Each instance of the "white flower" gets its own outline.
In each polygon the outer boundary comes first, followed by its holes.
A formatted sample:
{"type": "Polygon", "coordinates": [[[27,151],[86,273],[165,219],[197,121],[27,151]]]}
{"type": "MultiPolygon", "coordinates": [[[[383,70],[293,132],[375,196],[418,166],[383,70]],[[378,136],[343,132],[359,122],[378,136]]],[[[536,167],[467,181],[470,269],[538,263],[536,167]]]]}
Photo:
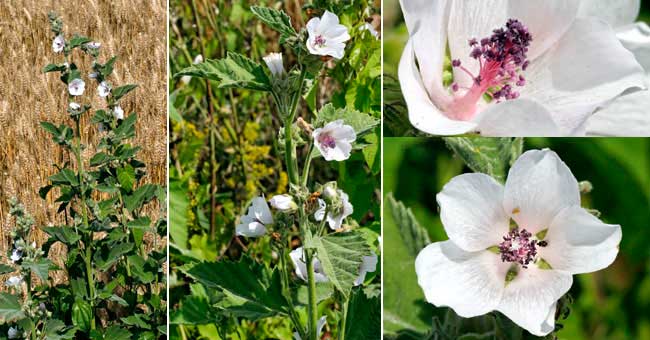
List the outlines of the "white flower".
{"type": "Polygon", "coordinates": [[[364,256],[361,264],[359,270],[359,276],[355,279],[354,283],[355,287],[364,283],[366,274],[375,271],[378,261],[377,255],[373,254],[370,256],[364,256]]]}
{"type": "Polygon", "coordinates": [[[11,287],[17,287],[21,285],[23,281],[21,276],[11,276],[10,279],[9,277],[5,283],[6,286],[11,287]]]}
{"type": "MultiPolygon", "coordinates": [[[[304,281],[308,280],[307,266],[305,261],[302,247],[300,247],[290,252],[290,256],[295,267],[295,272],[298,277],[304,281]]],[[[314,256],[312,260],[314,272],[314,280],[317,282],[327,282],[328,279],[324,272],[321,264],[319,260],[314,256]]]]}
{"type": "Polygon", "coordinates": [[[580,194],[577,181],[569,169],[554,152],[546,149],[526,151],[511,168],[504,187],[489,176],[478,173],[463,174],[452,179],[437,196],[441,219],[449,240],[428,245],[416,258],[415,265],[418,281],[424,292],[427,300],[437,306],[449,306],[461,317],[473,317],[497,310],[534,335],[542,336],[552,332],[557,300],[569,290],[572,284],[572,275],[596,271],[607,267],[615,260],[622,235],[620,226],[605,224],[580,206],[580,194]]]}
{"type": "MultiPolygon", "coordinates": [[[[349,202],[349,198],[346,193],[339,189],[338,194],[340,195],[342,206],[341,210],[337,212],[331,211],[327,213],[327,222],[332,230],[336,230],[341,228],[342,223],[345,218],[353,213],[353,205],[349,202]]],[[[326,211],[326,203],[321,199],[318,200],[319,205],[319,209],[314,213],[314,218],[318,221],[322,221],[326,211]]]]}
{"type": "Polygon", "coordinates": [[[373,25],[367,22],[366,22],[358,29],[361,31],[365,31],[365,30],[369,31],[371,35],[377,39],[379,39],[379,32],[376,30],[375,29],[373,25]]]}
{"type": "Polygon", "coordinates": [[[101,43],[92,41],[94,42],[85,43],[86,48],[91,49],[99,49],[101,47],[101,43]]]}
{"type": "Polygon", "coordinates": [[[96,72],[92,72],[88,74],[89,78],[94,79],[96,79],[98,77],[98,73],[96,72]]]}
{"type": "Polygon", "coordinates": [[[292,196],[284,194],[285,195],[276,195],[269,201],[271,206],[272,207],[278,210],[286,212],[291,211],[295,211],[298,207],[294,200],[292,196]]]}
{"type": "Polygon", "coordinates": [[[266,232],[266,225],[273,224],[273,218],[269,207],[264,197],[260,196],[253,199],[246,215],[242,217],[240,223],[236,227],[236,234],[241,236],[252,237],[258,237],[264,235],[266,232]]]}
{"type": "MultiPolygon", "coordinates": [[[[640,5],[640,0],[621,0],[617,1],[597,0],[582,0],[580,8],[579,17],[585,17],[594,16],[606,21],[615,29],[618,38],[625,48],[634,54],[638,62],[646,69],[646,83],[650,82],[648,74],[650,70],[650,27],[644,22],[634,22],[639,13],[640,5]]],[[[650,104],[650,91],[639,91],[633,92],[629,91],[600,109],[587,122],[587,135],[606,136],[650,136],[650,113],[647,109],[650,104]]]]}
{"type": "Polygon", "coordinates": [[[271,53],[262,59],[264,60],[271,72],[274,77],[280,77],[285,74],[285,70],[283,64],[283,57],[282,53],[271,53]]]}
{"type": "MultiPolygon", "coordinates": [[[[199,54],[194,58],[193,63],[194,64],[198,64],[203,62],[203,56],[200,54],[199,54]]],[[[181,82],[185,84],[188,84],[190,81],[191,80],[191,76],[186,75],[181,77],[181,82]]]]}
{"type": "Polygon", "coordinates": [[[10,260],[14,263],[15,263],[21,260],[22,256],[22,251],[18,250],[19,249],[15,249],[12,251],[12,255],[10,256],[10,260]]]}
{"type": "Polygon", "coordinates": [[[8,335],[8,339],[18,339],[19,337],[19,332],[17,328],[11,327],[8,330],[7,337],[8,335]]]}
{"type": "Polygon", "coordinates": [[[69,94],[73,96],[79,96],[83,94],[85,90],[85,83],[82,79],[78,78],[76,78],[71,81],[68,86],[69,94]]]}
{"type": "Polygon", "coordinates": [[[103,98],[108,96],[111,92],[111,88],[110,84],[105,81],[102,81],[99,85],[97,89],[99,96],[103,98]]]}
{"type": "Polygon", "coordinates": [[[345,42],[350,39],[347,28],[343,25],[339,24],[338,16],[326,10],[321,18],[313,18],[309,20],[306,26],[308,33],[308,40],[306,45],[310,53],[317,55],[328,55],[338,59],[343,58],[345,47],[345,42]]]}
{"type": "Polygon", "coordinates": [[[124,118],[124,112],[121,106],[117,105],[113,108],[113,114],[115,118],[119,120],[123,120],[124,118]]]}
{"type": "Polygon", "coordinates": [[[75,102],[70,102],[69,104],[69,108],[72,110],[79,110],[81,106],[79,106],[81,105],[75,102]]]}
{"type": "Polygon", "coordinates": [[[59,35],[55,37],[52,44],[52,48],[55,53],[59,53],[62,52],[66,44],[63,36],[61,35],[59,35]]]}
{"type": "Polygon", "coordinates": [[[402,0],[401,5],[410,36],[399,65],[400,84],[408,107],[410,121],[417,128],[430,134],[449,135],[479,132],[484,135],[497,136],[584,135],[587,120],[596,110],[628,89],[644,87],[644,71],[631,53],[623,47],[608,24],[596,18],[578,18],[579,0],[518,1],[512,2],[402,0]],[[450,53],[453,69],[453,83],[447,87],[443,83],[443,66],[447,49],[450,53]]]}
{"type": "MultiPolygon", "coordinates": [[[[323,316],[318,320],[317,325],[318,330],[317,332],[318,336],[316,337],[319,339],[321,338],[321,334],[324,327],[326,323],[326,316],[323,316]]],[[[297,332],[293,332],[294,340],[302,340],[302,339],[299,333],[297,332]]]]}
{"type": "Polygon", "coordinates": [[[315,129],[312,133],[315,145],[326,160],[331,161],[331,160],[342,161],[349,158],[352,148],[352,144],[356,139],[356,134],[353,128],[349,125],[345,125],[343,120],[337,120],[327,124],[322,128],[315,129]]]}

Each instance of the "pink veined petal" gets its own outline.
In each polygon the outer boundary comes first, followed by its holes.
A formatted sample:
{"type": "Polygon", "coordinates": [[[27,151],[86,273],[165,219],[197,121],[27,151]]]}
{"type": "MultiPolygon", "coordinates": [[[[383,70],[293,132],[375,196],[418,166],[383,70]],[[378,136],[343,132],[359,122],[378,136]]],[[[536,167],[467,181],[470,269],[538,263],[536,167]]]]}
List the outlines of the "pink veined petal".
{"type": "Polygon", "coordinates": [[[509,224],[509,218],[503,209],[503,186],[495,181],[492,177],[481,173],[471,173],[457,176],[447,183],[436,197],[438,203],[440,207],[440,216],[447,235],[460,248],[468,252],[484,250],[499,243],[502,236],[508,232],[509,224]]]}
{"type": "Polygon", "coordinates": [[[515,220],[519,227],[534,234],[549,227],[556,215],[566,207],[580,204],[580,195],[577,181],[569,169],[556,153],[548,149],[527,151],[520,156],[510,169],[506,181],[504,195],[504,210],[515,220]]]}
{"type": "Polygon", "coordinates": [[[546,238],[549,246],[539,249],[539,256],[551,265],[553,269],[561,270],[574,274],[579,274],[597,271],[608,267],[615,259],[618,253],[618,246],[622,237],[621,226],[606,224],[579,206],[573,206],[562,210],[555,218],[549,228],[546,238]]]}
{"type": "Polygon", "coordinates": [[[540,104],[532,100],[526,99],[518,99],[490,105],[473,119],[479,124],[477,129],[480,134],[486,136],[500,136],[517,137],[540,136],[559,136],[564,134],[553,120],[553,119],[547,108],[540,104]]]}
{"type": "Polygon", "coordinates": [[[587,120],[597,108],[602,106],[628,89],[636,87],[640,88],[644,87],[644,71],[630,52],[623,47],[608,24],[598,19],[577,19],[570,29],[557,44],[538,59],[531,63],[526,73],[527,85],[521,88],[521,98],[530,98],[545,104],[555,121],[565,134],[572,134],[577,130],[582,130],[587,120]]]}
{"type": "MultiPolygon", "coordinates": [[[[409,33],[413,51],[408,53],[409,57],[413,60],[417,57],[421,78],[420,82],[430,97],[440,105],[449,96],[448,91],[443,86],[442,80],[443,62],[445,57],[447,42],[447,24],[451,0],[400,0],[400,4],[409,33]]],[[[407,54],[405,50],[402,59],[407,54]]]]}
{"type": "Polygon", "coordinates": [[[496,310],[501,312],[515,323],[534,335],[541,336],[547,335],[554,330],[554,313],[557,300],[569,290],[573,282],[571,273],[554,270],[542,270],[533,265],[525,269],[520,269],[516,277],[506,286],[501,300],[496,310]]]}
{"type": "Polygon", "coordinates": [[[587,122],[586,130],[588,136],[608,136],[631,137],[641,137],[650,136],[650,104],[650,91],[646,90],[623,95],[615,99],[603,108],[597,111],[587,122]]]}
{"type": "Polygon", "coordinates": [[[640,9],[641,0],[582,0],[578,14],[579,17],[597,17],[607,22],[614,28],[616,28],[633,23],[638,16],[640,9]]]}
{"type": "Polygon", "coordinates": [[[402,92],[408,107],[410,123],[416,128],[427,133],[438,135],[453,135],[466,133],[472,131],[477,125],[472,122],[458,121],[447,118],[429,97],[429,93],[425,89],[422,84],[419,71],[415,61],[415,54],[413,46],[413,41],[411,38],[406,46],[400,61],[399,70],[399,78],[402,92]]]}
{"type": "MultiPolygon", "coordinates": [[[[553,45],[569,28],[577,15],[580,0],[555,0],[533,1],[509,0],[459,0],[453,2],[449,15],[448,34],[449,46],[452,58],[464,61],[463,65],[475,74],[478,69],[478,63],[469,57],[472,48],[468,45],[468,40],[474,38],[479,40],[491,35],[492,31],[505,25],[508,19],[517,19],[527,27],[534,38],[527,56],[532,62],[553,45]]],[[[466,74],[455,69],[454,80],[462,86],[472,85],[472,79],[466,74]]]]}
{"type": "Polygon", "coordinates": [[[459,315],[463,317],[472,317],[482,315],[496,309],[503,295],[505,278],[508,266],[501,261],[498,255],[488,251],[472,252],[466,252],[450,241],[444,241],[431,244],[424,248],[418,255],[415,262],[415,266],[418,282],[424,292],[427,301],[439,307],[444,306],[450,307],[459,315]]]}

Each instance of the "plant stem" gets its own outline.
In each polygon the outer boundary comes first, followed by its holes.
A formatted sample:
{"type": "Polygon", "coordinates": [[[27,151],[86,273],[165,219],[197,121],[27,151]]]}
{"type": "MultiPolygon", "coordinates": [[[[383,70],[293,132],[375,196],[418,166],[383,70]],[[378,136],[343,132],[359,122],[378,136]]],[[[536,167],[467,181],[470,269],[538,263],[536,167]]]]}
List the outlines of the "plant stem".
{"type": "Polygon", "coordinates": [[[318,325],[317,327],[318,319],[317,311],[316,292],[316,284],[314,275],[313,256],[313,251],[309,249],[305,249],[305,256],[308,278],[308,296],[309,294],[308,305],[309,329],[308,328],[309,335],[308,339],[317,340],[318,334],[318,325]]]}
{"type": "Polygon", "coordinates": [[[307,158],[303,166],[303,170],[302,177],[301,182],[302,180],[302,186],[306,187],[308,183],[308,179],[312,158],[312,154],[314,146],[313,139],[310,144],[309,150],[307,156],[307,158]]]}
{"type": "Polygon", "coordinates": [[[344,296],[342,303],[342,317],[341,322],[339,328],[339,340],[344,340],[345,338],[346,321],[347,319],[348,307],[349,301],[344,296]]]}
{"type": "Polygon", "coordinates": [[[306,68],[303,67],[300,74],[298,88],[296,92],[292,96],[288,112],[285,112],[286,121],[285,122],[285,163],[286,161],[289,179],[292,184],[298,184],[299,180],[298,176],[297,157],[296,149],[293,143],[293,136],[292,129],[296,114],[297,107],[301,96],[304,82],[306,75],[306,68]]]}
{"type": "Polygon", "coordinates": [[[283,287],[282,286],[283,293],[289,305],[289,316],[291,320],[301,337],[306,339],[307,335],[294,306],[290,291],[289,284],[289,267],[287,266],[286,255],[284,248],[279,250],[280,254],[280,265],[281,275],[283,287]]]}

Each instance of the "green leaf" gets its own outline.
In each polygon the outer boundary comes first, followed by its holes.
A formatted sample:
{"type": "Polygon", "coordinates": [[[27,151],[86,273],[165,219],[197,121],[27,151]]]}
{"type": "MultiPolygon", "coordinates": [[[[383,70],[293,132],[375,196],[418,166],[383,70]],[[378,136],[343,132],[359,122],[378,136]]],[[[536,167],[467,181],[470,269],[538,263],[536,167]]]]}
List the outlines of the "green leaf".
{"type": "Polygon", "coordinates": [[[14,322],[25,317],[22,308],[22,303],[17,296],[4,292],[0,292],[0,324],[2,324],[14,322]]]}
{"type": "Polygon", "coordinates": [[[114,131],[115,137],[116,140],[120,141],[124,139],[131,138],[135,136],[135,126],[137,119],[137,114],[131,114],[124,119],[114,131]]]}
{"type": "Polygon", "coordinates": [[[103,152],[99,152],[94,155],[90,160],[90,166],[97,166],[101,165],[110,160],[110,156],[103,152]]]}
{"type": "Polygon", "coordinates": [[[405,207],[403,203],[395,200],[392,193],[388,193],[386,196],[386,204],[389,209],[398,228],[404,244],[411,255],[415,257],[419,252],[431,242],[426,230],[422,227],[420,225],[410,209],[405,207]]]}
{"type": "Polygon", "coordinates": [[[362,263],[363,257],[371,253],[370,248],[366,241],[361,234],[354,232],[332,234],[313,239],[317,252],[316,256],[320,261],[327,276],[330,281],[339,291],[347,297],[349,294],[355,280],[359,274],[359,269],[362,263]]]}
{"type": "Polygon", "coordinates": [[[77,177],[76,173],[69,169],[65,168],[58,173],[49,177],[49,180],[54,184],[75,186],[79,185],[78,177],[77,177]]]}
{"type": "Polygon", "coordinates": [[[132,275],[136,277],[141,283],[146,284],[153,282],[154,278],[154,272],[156,269],[146,265],[146,262],[144,258],[138,255],[133,255],[128,257],[129,263],[131,270],[132,275]]]}
{"type": "Polygon", "coordinates": [[[265,7],[251,6],[250,9],[253,14],[254,14],[262,21],[271,28],[281,34],[281,38],[280,43],[282,44],[287,39],[291,37],[297,36],[297,33],[293,27],[291,23],[291,19],[284,11],[280,11],[273,8],[265,7]]]}
{"type": "Polygon", "coordinates": [[[92,309],[89,303],[82,299],[77,298],[72,306],[72,322],[74,326],[85,332],[90,331],[91,321],[94,316],[92,309]]]}
{"type": "Polygon", "coordinates": [[[0,264],[0,275],[2,275],[15,272],[17,270],[14,267],[6,264],[0,264]]]}
{"type": "Polygon", "coordinates": [[[125,317],[124,317],[120,319],[123,323],[129,326],[135,326],[142,329],[151,329],[151,325],[146,321],[142,319],[144,318],[148,318],[143,314],[136,314],[125,317]]]}
{"type": "Polygon", "coordinates": [[[178,308],[171,312],[170,318],[170,322],[174,324],[190,324],[195,325],[215,323],[222,319],[218,313],[220,312],[216,308],[209,304],[208,300],[204,297],[191,295],[184,299],[178,308]]]}
{"type": "Polygon", "coordinates": [[[242,55],[232,52],[228,52],[226,59],[208,60],[199,64],[193,65],[180,71],[175,77],[178,77],[186,75],[213,80],[219,82],[219,88],[239,88],[263,91],[271,91],[271,85],[267,75],[261,65],[242,55]]]}
{"type": "Polygon", "coordinates": [[[485,173],[493,177],[498,181],[503,183],[505,180],[506,172],[509,167],[521,153],[522,145],[522,140],[518,138],[495,138],[473,137],[456,137],[452,138],[443,138],[450,149],[460,158],[464,161],[467,166],[475,172],[485,173]]]}
{"type": "Polygon", "coordinates": [[[346,316],[345,339],[381,339],[381,305],[380,298],[377,296],[371,298],[367,297],[362,288],[357,288],[352,291],[348,304],[348,308],[346,316]]]}
{"type": "Polygon", "coordinates": [[[238,315],[246,315],[252,319],[271,316],[286,313],[288,303],[283,296],[279,270],[271,270],[264,265],[256,262],[249,257],[245,256],[238,262],[223,261],[217,262],[203,262],[190,266],[185,273],[202,284],[208,289],[216,289],[230,295],[230,304],[223,307],[238,315]]]}
{"type": "Polygon", "coordinates": [[[128,221],[127,225],[131,231],[133,233],[136,245],[139,248],[142,243],[143,237],[145,232],[150,229],[151,221],[150,217],[144,216],[132,221],[128,221]]]}
{"type": "Polygon", "coordinates": [[[47,281],[49,277],[49,270],[52,265],[51,261],[47,259],[41,259],[36,262],[27,261],[27,260],[23,261],[21,265],[22,267],[27,268],[40,279],[43,281],[47,281]]]}
{"type": "Polygon", "coordinates": [[[122,167],[117,169],[117,178],[121,186],[127,193],[131,192],[136,181],[134,168],[131,165],[127,164],[122,167]]]}
{"type": "Polygon", "coordinates": [[[129,84],[127,85],[121,86],[114,89],[113,89],[111,93],[114,100],[117,101],[133,90],[139,86],[134,84],[129,84]]]}
{"type": "Polygon", "coordinates": [[[90,38],[82,36],[76,35],[68,42],[68,47],[71,49],[80,46],[84,44],[92,41],[90,38]]]}
{"type": "Polygon", "coordinates": [[[147,203],[152,200],[155,196],[157,186],[152,184],[147,184],[142,186],[137,189],[130,195],[124,196],[124,203],[126,208],[131,212],[135,210],[140,208],[143,204],[147,203]]]}
{"type": "Polygon", "coordinates": [[[122,256],[123,256],[132,250],[134,246],[132,243],[121,243],[111,247],[109,253],[105,259],[100,259],[97,261],[97,267],[103,271],[107,270],[114,264],[120,260],[122,256]]]}
{"type": "Polygon", "coordinates": [[[64,65],[54,64],[47,64],[42,70],[43,73],[56,72],[62,72],[66,70],[68,68],[64,65]]]}
{"type": "Polygon", "coordinates": [[[77,329],[73,327],[66,328],[65,323],[57,319],[47,319],[43,328],[43,334],[45,335],[45,339],[50,340],[55,340],[74,339],[77,329]]]}
{"type": "Polygon", "coordinates": [[[97,330],[91,332],[91,340],[131,340],[132,333],[127,330],[116,325],[114,325],[105,330],[104,334],[97,330]]]}
{"type": "Polygon", "coordinates": [[[358,138],[366,133],[370,132],[373,128],[379,125],[380,121],[370,115],[348,108],[335,108],[333,104],[329,103],[322,107],[318,114],[317,120],[314,125],[317,127],[321,127],[330,122],[337,120],[342,119],[346,125],[350,125],[355,131],[358,138]]]}
{"type": "Polygon", "coordinates": [[[169,232],[172,242],[181,249],[186,249],[188,245],[187,211],[189,206],[189,200],[187,190],[181,182],[170,180],[169,189],[169,211],[170,216],[169,218],[170,225],[169,232]]]}
{"type": "Polygon", "coordinates": [[[107,78],[112,73],[115,61],[117,60],[117,56],[113,56],[108,62],[99,68],[99,71],[103,79],[107,78]]]}

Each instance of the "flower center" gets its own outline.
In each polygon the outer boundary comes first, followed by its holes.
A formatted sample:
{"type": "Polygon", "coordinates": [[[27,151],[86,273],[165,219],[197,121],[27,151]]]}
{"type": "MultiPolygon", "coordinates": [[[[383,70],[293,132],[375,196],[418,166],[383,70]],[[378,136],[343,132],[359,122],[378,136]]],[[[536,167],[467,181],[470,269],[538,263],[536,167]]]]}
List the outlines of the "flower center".
{"type": "Polygon", "coordinates": [[[521,229],[517,228],[510,230],[508,234],[503,237],[503,241],[498,246],[502,261],[505,262],[519,263],[523,268],[527,268],[527,265],[532,262],[537,254],[537,249],[538,241],[534,239],[531,239],[532,234],[524,229],[521,229]]]}
{"type": "Polygon", "coordinates": [[[331,149],[334,149],[336,146],[336,141],[332,136],[327,134],[324,134],[319,136],[319,142],[321,145],[322,146],[327,147],[331,149]]]}
{"type": "Polygon", "coordinates": [[[522,87],[526,84],[526,80],[522,74],[527,68],[529,64],[527,57],[528,47],[532,40],[532,36],[524,25],[516,19],[509,19],[505,26],[494,30],[492,35],[479,41],[474,38],[469,40],[469,46],[473,48],[469,56],[479,62],[479,69],[478,74],[474,74],[462,65],[461,61],[457,59],[452,61],[452,67],[460,70],[470,76],[473,81],[471,87],[462,87],[457,83],[453,83],[449,88],[456,94],[454,99],[447,110],[455,120],[469,120],[473,118],[477,109],[477,103],[485,94],[498,103],[504,100],[510,100],[517,99],[520,94],[515,87],[522,87]],[[464,90],[462,94],[458,91],[464,90]]]}
{"type": "Polygon", "coordinates": [[[321,35],[317,35],[314,40],[314,45],[319,46],[317,47],[322,47],[324,46],[326,42],[325,38],[321,35]]]}

